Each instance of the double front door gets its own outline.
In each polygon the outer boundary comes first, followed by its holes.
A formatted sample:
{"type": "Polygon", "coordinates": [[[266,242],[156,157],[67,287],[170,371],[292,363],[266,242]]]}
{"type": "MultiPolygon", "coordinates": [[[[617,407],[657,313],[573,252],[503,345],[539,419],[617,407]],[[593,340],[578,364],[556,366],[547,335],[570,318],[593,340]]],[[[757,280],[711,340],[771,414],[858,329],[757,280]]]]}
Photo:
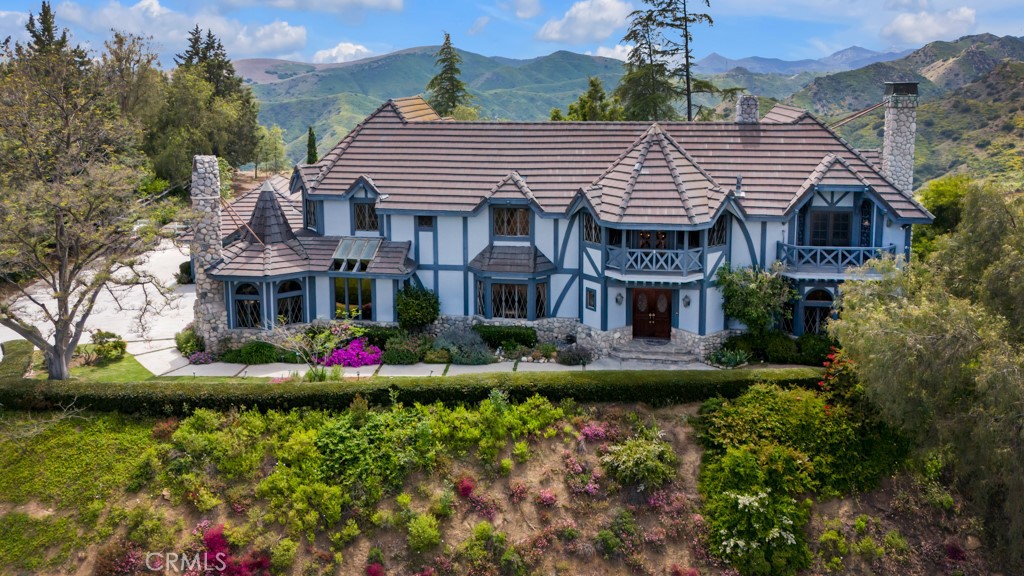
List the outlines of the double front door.
{"type": "Polygon", "coordinates": [[[672,291],[663,289],[634,288],[632,292],[632,322],[634,338],[648,338],[667,339],[671,338],[672,291]]]}

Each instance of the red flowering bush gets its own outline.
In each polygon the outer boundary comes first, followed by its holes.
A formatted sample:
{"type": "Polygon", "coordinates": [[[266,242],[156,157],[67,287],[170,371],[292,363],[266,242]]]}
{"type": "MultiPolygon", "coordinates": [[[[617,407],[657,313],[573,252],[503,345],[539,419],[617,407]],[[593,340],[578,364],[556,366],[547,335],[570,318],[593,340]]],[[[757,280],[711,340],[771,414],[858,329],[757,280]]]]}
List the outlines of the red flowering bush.
{"type": "Polygon", "coordinates": [[[386,572],[384,568],[381,564],[377,563],[372,563],[366,566],[366,576],[385,576],[386,572]]]}
{"type": "Polygon", "coordinates": [[[840,403],[853,407],[860,404],[864,396],[864,390],[857,377],[855,364],[850,360],[842,349],[832,347],[824,363],[825,369],[823,377],[818,386],[830,404],[840,403]]]}
{"type": "Polygon", "coordinates": [[[525,500],[528,494],[528,488],[523,482],[515,481],[510,483],[509,490],[509,497],[512,504],[518,504],[525,500]]]}
{"type": "Polygon", "coordinates": [[[476,487],[474,480],[468,477],[462,477],[457,484],[457,489],[460,495],[464,498],[469,498],[473,493],[476,487]]]}
{"type": "Polygon", "coordinates": [[[539,492],[536,497],[535,500],[538,505],[549,507],[554,507],[557,503],[557,497],[550,489],[544,489],[539,492]]]}

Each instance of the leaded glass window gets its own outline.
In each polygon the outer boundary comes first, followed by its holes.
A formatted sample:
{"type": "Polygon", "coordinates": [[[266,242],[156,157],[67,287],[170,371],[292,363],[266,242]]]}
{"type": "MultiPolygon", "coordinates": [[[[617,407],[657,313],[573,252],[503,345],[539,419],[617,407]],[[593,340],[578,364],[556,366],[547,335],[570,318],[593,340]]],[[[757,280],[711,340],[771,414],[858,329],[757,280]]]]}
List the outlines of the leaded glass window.
{"type": "Polygon", "coordinates": [[[728,217],[724,214],[718,218],[718,219],[711,228],[708,233],[708,246],[721,246],[726,244],[727,240],[727,235],[728,217]]]}
{"type": "Polygon", "coordinates": [[[485,294],[485,283],[482,281],[477,281],[476,286],[476,314],[482,316],[486,315],[485,294]]]}
{"type": "Polygon", "coordinates": [[[810,223],[811,246],[834,246],[841,247],[850,245],[851,237],[851,226],[852,214],[848,212],[812,212],[810,223]]]}
{"type": "Polygon", "coordinates": [[[235,324],[237,328],[260,328],[262,325],[262,315],[260,293],[257,286],[250,283],[239,285],[235,292],[235,324]]]}
{"type": "Polygon", "coordinates": [[[379,222],[376,207],[373,203],[367,203],[357,203],[353,204],[355,231],[379,232],[379,222]]]}
{"type": "Polygon", "coordinates": [[[860,225],[860,246],[865,247],[872,246],[873,242],[871,237],[872,215],[874,208],[873,203],[866,201],[861,204],[860,225]]]}
{"type": "Polygon", "coordinates": [[[500,284],[496,283],[491,285],[492,307],[492,317],[500,318],[523,319],[528,318],[528,284],[500,284]]]}
{"type": "Polygon", "coordinates": [[[588,213],[584,213],[583,220],[584,242],[599,244],[602,242],[601,235],[601,228],[597,221],[588,213]]]}
{"type": "Polygon", "coordinates": [[[535,304],[535,313],[534,318],[538,319],[546,317],[547,305],[547,283],[536,283],[535,304]]]}
{"type": "Polygon", "coordinates": [[[304,315],[302,285],[296,281],[293,280],[284,282],[278,287],[277,302],[276,301],[278,324],[294,324],[303,322],[304,315]]]}
{"type": "Polygon", "coordinates": [[[530,234],[530,209],[523,207],[493,207],[492,213],[494,236],[503,237],[528,237],[530,234]]]}
{"type": "Polygon", "coordinates": [[[308,229],[316,230],[318,226],[316,202],[307,199],[304,203],[304,209],[305,227],[308,229]]]}

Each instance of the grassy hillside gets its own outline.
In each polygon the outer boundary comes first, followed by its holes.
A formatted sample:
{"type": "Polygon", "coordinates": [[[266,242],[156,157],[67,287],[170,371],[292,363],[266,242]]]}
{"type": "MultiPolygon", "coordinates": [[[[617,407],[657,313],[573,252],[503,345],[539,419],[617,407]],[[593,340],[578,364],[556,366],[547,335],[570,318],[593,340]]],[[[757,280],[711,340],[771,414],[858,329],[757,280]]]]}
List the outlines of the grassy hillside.
{"type": "MultiPolygon", "coordinates": [[[[922,103],[918,110],[918,134],[916,152],[915,186],[949,172],[961,172],[1019,186],[1024,184],[1024,62],[1008,61],[1000,64],[983,78],[950,93],[941,99],[922,103]]],[[[880,111],[842,127],[839,131],[858,148],[880,148],[883,129],[883,118],[880,111]]]]}

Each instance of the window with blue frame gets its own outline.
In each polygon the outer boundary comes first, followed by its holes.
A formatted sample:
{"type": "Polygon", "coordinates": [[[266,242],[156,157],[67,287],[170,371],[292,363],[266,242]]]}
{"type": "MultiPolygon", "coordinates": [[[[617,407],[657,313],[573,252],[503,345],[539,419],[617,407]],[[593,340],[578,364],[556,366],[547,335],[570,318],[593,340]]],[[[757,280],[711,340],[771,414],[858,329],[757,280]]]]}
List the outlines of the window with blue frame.
{"type": "Polygon", "coordinates": [[[727,214],[722,214],[708,232],[708,246],[724,246],[727,242],[727,229],[729,220],[727,214]]]}
{"type": "Polygon", "coordinates": [[[601,244],[602,240],[601,228],[598,222],[588,213],[584,213],[582,217],[584,241],[588,243],[597,244],[601,244]]]}
{"type": "Polygon", "coordinates": [[[373,280],[366,278],[334,278],[335,318],[352,318],[366,320],[373,320],[373,280]]]}
{"type": "Polygon", "coordinates": [[[315,201],[306,199],[304,203],[304,212],[305,228],[316,231],[318,225],[317,205],[315,201]]]}
{"type": "Polygon", "coordinates": [[[304,312],[303,305],[304,301],[302,284],[294,280],[289,280],[279,284],[277,291],[276,309],[277,315],[277,321],[279,325],[284,325],[302,323],[304,318],[304,312]]]}
{"type": "Polygon", "coordinates": [[[493,207],[492,212],[493,234],[495,237],[518,238],[526,238],[530,237],[531,211],[528,207],[493,207]]]}
{"type": "Polygon", "coordinates": [[[422,231],[432,231],[435,226],[435,216],[430,216],[421,215],[416,217],[416,226],[417,230],[422,231]]]}
{"type": "Polygon", "coordinates": [[[849,246],[851,242],[852,224],[852,213],[848,211],[816,211],[810,213],[810,238],[812,246],[849,246]]]}
{"type": "Polygon", "coordinates": [[[353,216],[353,223],[355,231],[368,232],[379,232],[379,221],[374,202],[356,202],[352,204],[353,216]]]}
{"type": "Polygon", "coordinates": [[[235,319],[235,324],[236,328],[260,328],[262,325],[262,319],[261,298],[259,288],[254,284],[250,283],[246,283],[238,286],[235,291],[234,297],[235,319]]]}
{"type": "Polygon", "coordinates": [[[596,311],[597,307],[597,293],[595,289],[591,288],[586,288],[585,293],[585,305],[588,310],[596,311]]]}

